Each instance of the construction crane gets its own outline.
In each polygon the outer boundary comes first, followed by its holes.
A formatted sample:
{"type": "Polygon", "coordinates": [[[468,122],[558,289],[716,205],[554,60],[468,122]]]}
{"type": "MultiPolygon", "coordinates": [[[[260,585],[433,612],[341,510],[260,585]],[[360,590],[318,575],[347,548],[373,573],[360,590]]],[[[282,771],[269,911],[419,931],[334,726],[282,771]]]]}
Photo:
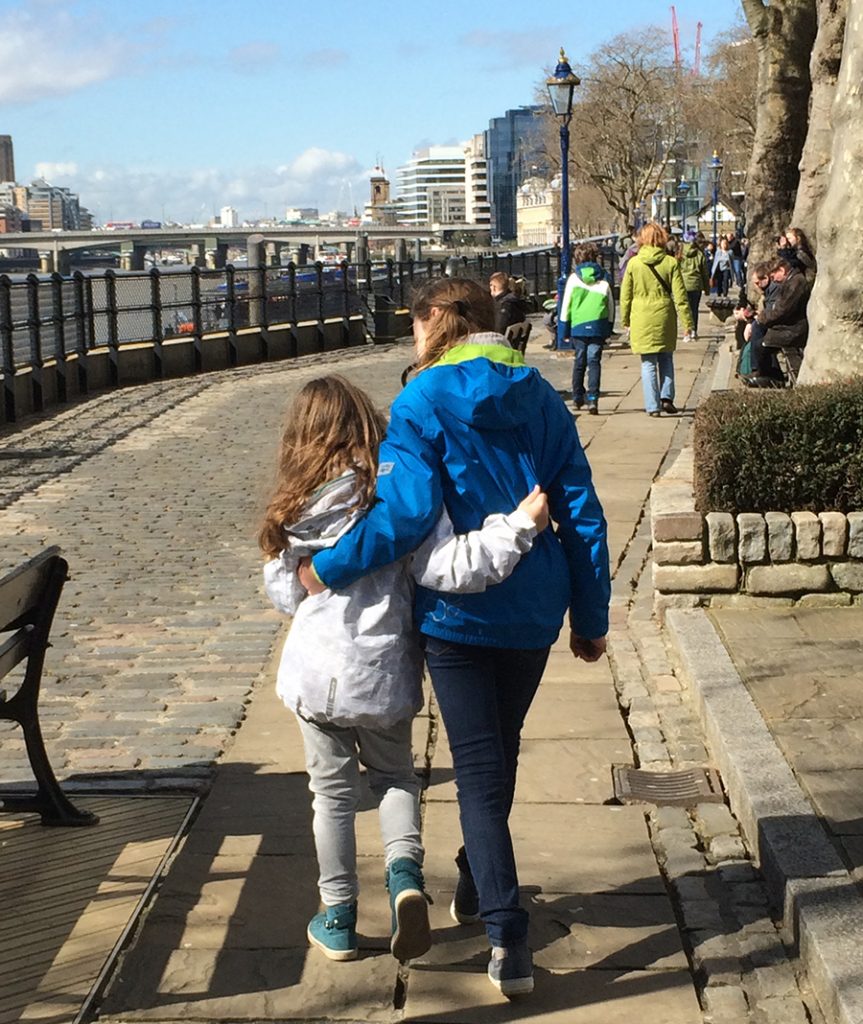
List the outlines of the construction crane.
{"type": "Polygon", "coordinates": [[[681,69],[681,52],[678,20],[675,6],[671,5],[672,27],[672,33],[674,49],[674,62],[675,70],[679,73],[681,69]]]}
{"type": "MultiPolygon", "coordinates": [[[[682,70],[682,59],[678,18],[676,12],[676,8],[673,4],[670,9],[672,20],[672,35],[674,51],[674,63],[675,71],[679,74],[682,70]]],[[[696,77],[700,76],[701,62],[701,40],[703,24],[698,21],[696,31],[694,63],[690,72],[691,76],[696,77]]]]}

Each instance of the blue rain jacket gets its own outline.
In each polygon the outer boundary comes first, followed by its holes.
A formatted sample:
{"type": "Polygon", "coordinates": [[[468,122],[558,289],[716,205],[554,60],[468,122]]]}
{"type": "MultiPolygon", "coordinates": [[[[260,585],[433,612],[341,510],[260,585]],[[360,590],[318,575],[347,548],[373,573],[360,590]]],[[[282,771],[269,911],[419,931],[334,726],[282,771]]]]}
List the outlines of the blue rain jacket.
{"type": "Polygon", "coordinates": [[[480,594],[451,594],[416,587],[415,617],[421,633],[453,642],[504,648],[540,649],[556,641],[568,606],[572,630],[591,640],[607,634],[610,583],[605,521],[572,417],[553,387],[497,334],[477,334],[449,350],[437,364],[418,375],[393,402],[387,435],[380,449],[376,504],[334,546],[314,555],[313,566],[321,581],[335,591],[414,550],[426,538],[445,506],[457,533],[479,529],[488,514],[511,512],[537,482],[546,491],[555,528],[543,531],[509,578],[480,594]]]}

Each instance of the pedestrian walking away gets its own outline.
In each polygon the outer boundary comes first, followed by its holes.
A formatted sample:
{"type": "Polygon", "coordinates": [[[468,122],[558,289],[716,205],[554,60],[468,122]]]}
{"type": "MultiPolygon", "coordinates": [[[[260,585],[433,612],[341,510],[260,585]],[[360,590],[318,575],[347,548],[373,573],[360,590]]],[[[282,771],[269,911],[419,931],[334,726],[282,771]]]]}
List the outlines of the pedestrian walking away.
{"type": "Polygon", "coordinates": [[[615,310],[613,292],[608,276],[600,264],[598,248],[592,242],[576,246],[574,254],[576,265],[565,286],[561,309],[564,337],[571,339],[574,352],[572,394],[575,407],[580,410],[586,403],[589,414],[597,414],[601,383],[601,359],[604,343],[612,332],[615,310]],[[585,371],[587,375],[587,389],[585,392],[585,371]]]}
{"type": "Polygon", "coordinates": [[[684,237],[684,245],[680,260],[680,268],[689,303],[693,326],[691,332],[684,332],[683,342],[696,340],[697,336],[699,306],[702,293],[710,295],[710,276],[702,246],[703,236],[699,236],[690,231],[684,237]]]}
{"type": "Polygon", "coordinates": [[[399,961],[426,953],[431,942],[421,865],[424,853],[420,838],[419,787],[411,752],[411,721],[421,706],[422,654],[412,620],[412,580],[441,591],[479,592],[508,576],[547,520],[547,499],[536,486],[513,513],[487,516],[477,529],[455,537],[450,519],[442,515],[411,557],[407,554],[338,592],[308,596],[299,576],[300,561],[333,543],[353,526],[374,499],[377,473],[387,470],[376,461],[386,422],[365,393],[342,378],[333,376],[310,381],[300,392],[286,418],[279,458],[277,480],[259,535],[260,548],[271,558],[264,567],[265,589],[278,610],[293,617],[277,674],[277,693],[297,717],[304,744],[314,814],[313,825],[323,911],[312,918],[307,929],[308,940],[332,960],[355,960],[358,887],[354,820],[360,797],[360,764],[366,768],[370,788],[377,799],[392,917],[391,951],[399,961]]]}
{"type": "Polygon", "coordinates": [[[446,596],[422,584],[416,587],[415,611],[432,683],[452,752],[464,846],[457,854],[458,878],[451,914],[459,923],[482,918],[492,949],[487,976],[506,997],[530,992],[534,985],[527,912],[520,906],[518,877],[509,821],[515,786],[521,728],[568,607],[572,652],[587,661],[597,660],[605,651],[610,585],[605,521],[571,414],[553,387],[494,331],[494,307],[489,293],[468,279],[430,281],[419,290],[412,306],[418,373],[392,404],[390,423],[380,453],[381,464],[393,467],[378,481],[377,502],[350,532],[312,559],[313,574],[337,592],[416,547],[445,508],[458,532],[475,527],[487,514],[512,507],[513,497],[538,484],[546,494],[556,529],[541,531],[510,577],[484,593],[446,596]]]}
{"type": "Polygon", "coordinates": [[[676,346],[679,316],[686,331],[693,331],[694,325],[684,282],[678,262],[665,251],[667,233],[661,225],[651,221],[640,231],[641,248],[628,265],[621,289],[621,318],[623,326],[630,329],[630,347],[641,359],[641,374],[646,412],[651,416],[659,416],[661,411],[675,415],[679,411],[674,404],[674,369],[673,356],[676,346]]]}

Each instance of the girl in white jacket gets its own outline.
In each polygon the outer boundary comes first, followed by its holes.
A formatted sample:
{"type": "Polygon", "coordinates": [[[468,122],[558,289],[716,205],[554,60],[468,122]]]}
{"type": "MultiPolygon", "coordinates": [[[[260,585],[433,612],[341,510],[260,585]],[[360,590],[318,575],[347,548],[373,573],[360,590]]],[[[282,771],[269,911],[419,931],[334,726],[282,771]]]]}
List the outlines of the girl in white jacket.
{"type": "Polygon", "coordinates": [[[307,596],[296,575],[299,561],[336,542],[374,501],[375,479],[389,468],[376,462],[386,423],[367,395],[343,378],[332,376],[311,381],[301,390],[288,413],[281,443],[277,483],[258,538],[270,561],[264,566],[265,589],[278,610],[294,617],[278,666],[277,693],[296,716],[302,733],[313,801],[315,845],[319,864],[319,888],[324,911],[313,917],[306,932],[310,941],[334,961],[357,958],[356,922],[358,889],[354,819],[360,796],[360,765],[365,766],[370,787],[378,800],[392,915],[391,953],[402,961],[424,954],[431,944],[421,866],[424,853],[420,838],[419,783],[414,771],[411,744],[411,721],[422,705],[422,656],[413,622],[413,583],[444,592],[480,592],[507,577],[548,520],[546,497],[536,488],[510,515],[489,515],[480,530],[456,536],[445,513],[423,545],[411,555],[368,575],[342,590],[307,596]]]}

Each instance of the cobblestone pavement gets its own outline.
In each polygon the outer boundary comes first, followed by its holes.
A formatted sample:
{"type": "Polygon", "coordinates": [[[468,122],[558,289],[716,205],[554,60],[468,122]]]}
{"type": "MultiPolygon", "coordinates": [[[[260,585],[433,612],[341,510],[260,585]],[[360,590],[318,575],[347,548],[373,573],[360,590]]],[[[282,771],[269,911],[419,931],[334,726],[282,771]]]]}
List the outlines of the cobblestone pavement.
{"type": "MultiPolygon", "coordinates": [[[[176,790],[208,785],[215,760],[229,747],[256,683],[263,681],[283,625],[262,599],[254,530],[274,461],[276,432],[282,409],[293,391],[320,372],[343,372],[386,406],[398,388],[398,376],[411,354],[405,345],[341,352],[118,391],[0,436],[0,528],[6,569],[50,543],[59,543],[70,560],[72,579],[64,590],[45,676],[41,718],[57,775],[79,789],[176,790]]],[[[687,693],[678,681],[649,608],[649,536],[643,512],[651,479],[686,434],[689,418],[648,420],[641,411],[637,359],[614,345],[604,359],[604,393],[600,415],[577,417],[608,518],[616,576],[610,660],[616,693],[638,764],[652,768],[706,763],[707,756],[687,693]]],[[[662,808],[649,814],[650,840],[666,881],[706,1023],[819,1021],[818,1012],[785,954],[736,823],[725,806],[704,804],[690,811],[662,808]]],[[[710,350],[702,344],[684,347],[677,359],[679,393],[691,408],[709,370],[710,350]]],[[[30,781],[29,769],[16,733],[0,729],[0,780],[30,781]]],[[[568,393],[572,360],[531,346],[529,357],[561,393],[568,393]]]]}

